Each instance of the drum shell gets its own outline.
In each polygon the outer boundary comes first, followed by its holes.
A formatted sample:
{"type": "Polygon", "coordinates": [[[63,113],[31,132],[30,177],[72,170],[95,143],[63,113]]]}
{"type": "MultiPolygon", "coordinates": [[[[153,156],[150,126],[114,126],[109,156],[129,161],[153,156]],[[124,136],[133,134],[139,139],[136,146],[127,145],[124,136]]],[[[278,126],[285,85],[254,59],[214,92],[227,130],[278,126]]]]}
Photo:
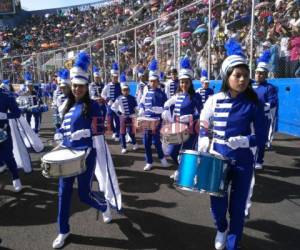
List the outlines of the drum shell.
{"type": "Polygon", "coordinates": [[[178,177],[175,183],[179,188],[184,190],[191,191],[196,191],[195,188],[195,178],[197,174],[198,164],[199,166],[200,157],[199,153],[197,151],[189,150],[185,150],[181,151],[181,158],[179,166],[179,172],[178,177]]]}
{"type": "Polygon", "coordinates": [[[200,164],[197,173],[197,190],[201,192],[207,193],[214,196],[224,196],[225,192],[226,192],[228,183],[227,184],[227,179],[228,165],[226,160],[218,158],[214,156],[209,154],[205,154],[201,153],[200,160],[200,164]]]}
{"type": "Polygon", "coordinates": [[[173,145],[176,145],[181,144],[185,142],[189,139],[190,135],[188,130],[188,126],[184,124],[178,123],[174,123],[172,124],[168,124],[163,126],[160,131],[162,136],[162,143],[173,145]]]}
{"type": "Polygon", "coordinates": [[[85,158],[83,154],[82,156],[77,156],[77,157],[73,159],[69,159],[65,161],[61,160],[63,161],[46,160],[44,156],[42,159],[42,162],[41,166],[42,170],[42,175],[47,178],[71,177],[78,175],[86,171],[86,169],[85,158]]]}

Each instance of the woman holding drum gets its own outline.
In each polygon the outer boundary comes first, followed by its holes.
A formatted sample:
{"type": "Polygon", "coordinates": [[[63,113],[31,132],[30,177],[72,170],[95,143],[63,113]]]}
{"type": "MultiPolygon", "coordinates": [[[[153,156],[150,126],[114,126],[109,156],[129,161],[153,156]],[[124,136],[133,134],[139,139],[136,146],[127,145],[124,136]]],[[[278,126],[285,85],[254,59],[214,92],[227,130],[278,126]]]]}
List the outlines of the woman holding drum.
{"type": "MultiPolygon", "coordinates": [[[[169,144],[167,150],[168,153],[176,164],[178,164],[178,157],[180,149],[194,149],[195,144],[197,136],[196,131],[194,131],[194,121],[199,118],[199,115],[203,106],[202,105],[201,98],[200,94],[195,92],[192,82],[193,76],[193,72],[188,58],[186,57],[181,60],[181,68],[179,74],[179,85],[175,95],[170,98],[164,105],[164,112],[162,113],[162,117],[165,121],[173,123],[171,124],[175,129],[175,133],[181,133],[181,128],[184,128],[182,124],[187,124],[186,129],[188,129],[189,134],[189,138],[185,142],[181,140],[180,144],[169,144]],[[170,109],[174,105],[173,113],[173,117],[172,117],[170,109]]],[[[163,126],[162,133],[163,133],[164,128],[163,126]]],[[[177,172],[175,172],[175,178],[177,172]]],[[[164,136],[168,136],[167,134],[164,136]]]]}
{"type": "Polygon", "coordinates": [[[244,222],[246,202],[254,167],[255,157],[251,148],[258,146],[263,143],[265,122],[263,106],[258,100],[257,96],[252,88],[249,77],[249,68],[243,54],[240,46],[234,39],[230,39],[225,46],[227,50],[227,56],[222,65],[223,82],[221,92],[210,97],[205,104],[200,116],[200,130],[198,144],[198,151],[203,152],[209,151],[212,154],[229,159],[227,180],[231,185],[230,195],[226,191],[223,197],[211,196],[211,209],[217,228],[217,234],[215,240],[215,248],[231,250],[238,249],[242,235],[244,222]],[[213,133],[211,145],[208,135],[208,124],[213,133]],[[228,210],[230,217],[230,221],[229,226],[226,217],[228,210]]]}
{"type": "Polygon", "coordinates": [[[145,118],[144,122],[150,121],[150,119],[158,124],[155,127],[154,131],[145,128],[144,135],[144,142],[146,153],[146,165],[144,168],[145,172],[151,170],[153,161],[151,147],[153,139],[157,153],[163,167],[167,167],[169,166],[162,149],[162,144],[160,140],[161,114],[163,111],[163,106],[167,99],[166,95],[159,87],[159,74],[158,69],[157,62],[154,58],[150,63],[149,68],[149,87],[148,91],[144,93],[141,99],[140,105],[139,116],[145,118]]]}
{"type": "MultiPolygon", "coordinates": [[[[105,144],[103,136],[104,132],[104,121],[106,113],[105,106],[101,109],[97,102],[90,99],[88,87],[88,74],[89,56],[84,52],[80,52],[74,66],[71,70],[71,92],[69,96],[63,112],[63,119],[61,127],[57,132],[56,138],[60,137],[62,140],[62,147],[70,149],[71,151],[86,150],[85,159],[86,170],[82,173],[71,177],[60,177],[59,182],[59,205],[58,214],[59,234],[53,242],[53,248],[61,248],[64,244],[66,239],[70,233],[69,219],[71,206],[71,198],[75,177],[77,177],[78,185],[78,193],[81,201],[103,212],[104,217],[108,223],[111,219],[109,204],[101,194],[91,190],[91,183],[93,178],[95,167],[99,155],[104,156],[110,155],[107,146],[104,152],[99,152],[99,144],[105,144]]],[[[115,190],[116,195],[120,190],[115,190]]]]}

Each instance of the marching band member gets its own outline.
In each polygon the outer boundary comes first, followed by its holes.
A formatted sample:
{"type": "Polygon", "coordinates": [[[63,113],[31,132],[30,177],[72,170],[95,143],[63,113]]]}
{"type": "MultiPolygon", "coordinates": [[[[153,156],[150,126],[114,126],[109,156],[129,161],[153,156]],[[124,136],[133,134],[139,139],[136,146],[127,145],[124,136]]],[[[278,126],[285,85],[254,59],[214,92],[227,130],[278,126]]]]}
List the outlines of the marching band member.
{"type": "Polygon", "coordinates": [[[121,95],[121,89],[120,84],[118,80],[118,72],[119,68],[117,63],[113,63],[111,71],[112,82],[108,83],[103,89],[101,95],[102,98],[107,102],[108,120],[110,126],[113,132],[112,138],[116,140],[114,141],[119,141],[120,122],[119,119],[118,115],[111,109],[111,106],[116,99],[121,95]]]}
{"type": "Polygon", "coordinates": [[[12,175],[13,185],[15,192],[20,192],[22,189],[22,185],[19,176],[17,168],[17,164],[14,157],[13,150],[13,144],[11,134],[11,130],[9,124],[9,119],[15,119],[20,117],[21,113],[19,109],[14,96],[5,88],[1,87],[0,90],[0,162],[5,163],[12,175]]]}
{"type": "Polygon", "coordinates": [[[138,74],[139,80],[136,92],[136,99],[138,104],[139,104],[142,97],[145,92],[147,92],[147,84],[148,86],[147,79],[145,69],[141,68],[138,68],[138,74]]]}
{"type": "Polygon", "coordinates": [[[31,124],[31,119],[33,115],[34,119],[34,130],[36,134],[38,134],[40,126],[41,120],[41,112],[40,108],[41,104],[43,104],[41,97],[34,88],[33,84],[32,83],[32,77],[30,73],[31,72],[26,72],[25,75],[25,83],[27,87],[27,91],[24,95],[28,97],[29,107],[26,111],[26,119],[29,125],[31,124]]]}
{"type": "MultiPolygon", "coordinates": [[[[95,166],[99,165],[99,158],[108,159],[106,163],[100,160],[100,168],[104,168],[110,174],[106,175],[102,174],[103,181],[114,179],[113,192],[115,200],[120,195],[110,155],[109,150],[104,140],[104,122],[106,110],[104,105],[102,107],[95,101],[90,99],[88,88],[88,74],[89,56],[84,52],[80,52],[71,71],[71,91],[63,112],[63,120],[61,128],[57,131],[56,138],[62,139],[62,146],[75,150],[86,150],[86,164],[87,168],[85,172],[74,177],[59,178],[59,205],[58,214],[59,234],[53,242],[53,248],[60,248],[65,244],[65,239],[69,236],[70,232],[69,220],[71,204],[71,198],[74,180],[77,178],[78,184],[78,192],[81,201],[97,209],[104,213],[106,221],[111,220],[110,209],[110,201],[106,201],[104,197],[98,192],[92,192],[91,187],[95,166]],[[105,145],[105,149],[100,147],[105,145]],[[114,174],[112,177],[112,170],[114,174]]],[[[119,208],[116,200],[113,204],[119,208]]]]}
{"type": "Polygon", "coordinates": [[[198,151],[205,152],[209,149],[208,127],[212,127],[213,137],[209,152],[229,159],[229,169],[228,180],[231,184],[230,196],[226,191],[224,197],[211,196],[211,210],[218,230],[215,240],[215,249],[224,249],[225,245],[227,250],[234,250],[238,248],[242,236],[244,221],[244,213],[246,202],[254,168],[255,157],[251,149],[253,147],[263,145],[263,141],[265,130],[265,124],[263,106],[259,101],[256,94],[252,88],[249,77],[249,69],[240,46],[234,39],[229,39],[225,46],[227,50],[227,56],[222,65],[223,81],[221,92],[208,98],[200,115],[200,128],[198,144],[198,151]],[[229,212],[230,218],[229,227],[227,220],[227,211],[229,212]]]}
{"type": "MultiPolygon", "coordinates": [[[[195,145],[197,136],[196,132],[193,127],[194,125],[194,121],[199,118],[200,113],[203,106],[201,101],[201,97],[199,93],[195,93],[192,81],[193,77],[193,72],[188,57],[186,57],[181,60],[181,67],[179,75],[179,85],[175,95],[165,103],[164,108],[165,110],[162,114],[162,118],[167,121],[171,122],[176,121],[190,125],[190,136],[188,140],[181,145],[168,145],[167,151],[175,163],[178,164],[178,157],[180,149],[193,149],[195,145]],[[170,111],[170,107],[174,105],[173,118],[170,111]]],[[[174,174],[175,179],[178,173],[177,170],[174,174]]]]}
{"type": "Polygon", "coordinates": [[[57,107],[57,101],[58,95],[59,97],[62,93],[62,91],[59,87],[61,82],[61,74],[62,70],[60,70],[57,72],[57,76],[56,78],[51,84],[52,87],[51,88],[53,91],[52,103],[52,107],[55,108],[57,107]]]}
{"type": "MultiPolygon", "coordinates": [[[[30,156],[24,143],[22,135],[18,126],[18,120],[20,119],[9,119],[9,124],[13,147],[13,154],[18,168],[23,168],[24,172],[29,173],[32,171],[31,162],[30,156]]],[[[12,86],[9,81],[10,80],[3,80],[1,86],[0,84],[0,88],[2,88],[6,90],[11,96],[15,97],[19,96],[18,95],[14,93],[14,90],[12,86]]],[[[5,164],[1,171],[1,169],[0,168],[0,173],[4,171],[6,169],[6,165],[5,164]]],[[[4,164],[0,162],[0,166],[4,164]]]]}
{"type": "MultiPolygon", "coordinates": [[[[253,87],[260,101],[265,104],[265,113],[268,118],[269,122],[267,125],[266,143],[268,138],[269,134],[273,134],[275,122],[276,110],[278,106],[278,98],[277,89],[271,84],[266,81],[269,71],[269,67],[268,63],[271,55],[269,50],[265,50],[259,59],[257,67],[255,71],[255,83],[253,87]]],[[[257,148],[258,153],[255,168],[258,169],[263,169],[263,161],[265,149],[265,145],[257,148]]]]}
{"type": "Polygon", "coordinates": [[[153,161],[151,147],[152,143],[152,139],[153,139],[157,152],[159,158],[163,167],[168,167],[169,165],[164,155],[162,148],[162,144],[160,140],[161,115],[163,111],[163,106],[167,99],[166,95],[159,87],[159,74],[158,69],[157,62],[154,58],[150,63],[149,68],[149,87],[148,91],[143,94],[140,104],[139,116],[143,116],[151,118],[156,118],[159,120],[159,124],[154,131],[150,130],[145,130],[143,138],[146,152],[146,164],[144,168],[145,171],[151,170],[153,161]]]}
{"type": "Polygon", "coordinates": [[[105,85],[104,84],[101,80],[101,74],[100,69],[95,66],[93,68],[94,83],[93,81],[89,86],[89,93],[91,98],[95,100],[101,98],[101,94],[103,89],[105,85]]]}
{"type": "Polygon", "coordinates": [[[129,86],[125,83],[121,85],[121,87],[122,95],[118,97],[111,107],[112,110],[119,115],[120,115],[120,120],[121,124],[120,129],[120,134],[121,144],[122,148],[121,153],[124,154],[127,152],[126,138],[126,133],[128,133],[131,139],[131,142],[133,146],[134,151],[138,149],[138,145],[136,143],[135,135],[133,129],[134,124],[133,123],[133,119],[135,116],[136,111],[137,113],[137,103],[135,97],[129,94],[129,86]]]}
{"type": "Polygon", "coordinates": [[[165,92],[167,96],[168,99],[175,95],[177,88],[178,90],[179,82],[177,74],[178,73],[176,68],[172,68],[170,71],[171,79],[166,82],[165,87],[165,92]]]}
{"type": "Polygon", "coordinates": [[[201,95],[202,102],[203,106],[209,96],[213,95],[214,93],[213,89],[209,88],[209,80],[207,79],[208,75],[206,70],[202,70],[201,73],[201,79],[200,77],[201,84],[202,86],[195,91],[201,95]]]}

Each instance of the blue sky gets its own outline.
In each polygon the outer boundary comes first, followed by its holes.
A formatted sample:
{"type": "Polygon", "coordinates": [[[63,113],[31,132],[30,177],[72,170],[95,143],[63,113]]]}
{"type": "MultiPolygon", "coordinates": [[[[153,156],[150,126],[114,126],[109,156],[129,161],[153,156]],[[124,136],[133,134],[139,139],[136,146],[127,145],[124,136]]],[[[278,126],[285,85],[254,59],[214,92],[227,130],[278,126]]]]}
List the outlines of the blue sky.
{"type": "Polygon", "coordinates": [[[21,0],[21,4],[24,9],[29,10],[36,10],[53,8],[62,7],[73,5],[83,4],[88,3],[97,2],[97,0],[21,0]]]}

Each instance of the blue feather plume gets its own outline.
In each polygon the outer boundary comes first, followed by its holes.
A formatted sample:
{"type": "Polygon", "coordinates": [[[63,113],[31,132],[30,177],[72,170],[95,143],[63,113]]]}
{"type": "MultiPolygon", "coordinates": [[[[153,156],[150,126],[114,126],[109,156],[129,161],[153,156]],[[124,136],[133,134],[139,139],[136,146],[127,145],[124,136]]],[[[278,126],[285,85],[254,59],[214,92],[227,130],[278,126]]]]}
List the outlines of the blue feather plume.
{"type": "Polygon", "coordinates": [[[258,63],[261,62],[269,63],[269,62],[271,58],[271,52],[268,48],[268,50],[263,51],[262,55],[259,57],[257,61],[258,63]]]}
{"type": "Polygon", "coordinates": [[[3,84],[8,85],[10,84],[10,80],[6,79],[2,81],[3,84]]]}
{"type": "Polygon", "coordinates": [[[120,76],[120,82],[126,82],[126,76],[125,72],[122,72],[120,76]]]}
{"type": "Polygon", "coordinates": [[[201,72],[201,77],[208,77],[208,73],[207,70],[203,69],[201,72]]]}
{"type": "Polygon", "coordinates": [[[240,56],[245,57],[245,56],[242,49],[240,44],[236,39],[232,38],[230,38],[225,44],[225,46],[224,46],[226,50],[227,54],[227,56],[235,55],[239,55],[240,56]]]}
{"type": "Polygon", "coordinates": [[[118,71],[119,69],[118,65],[115,61],[112,65],[112,69],[118,71]]]}
{"type": "Polygon", "coordinates": [[[90,63],[90,56],[84,51],[83,51],[78,54],[76,59],[74,65],[75,66],[79,67],[85,71],[87,71],[90,63]]]}
{"type": "Polygon", "coordinates": [[[180,62],[181,69],[192,69],[191,66],[190,61],[188,57],[189,56],[186,56],[182,58],[180,62]]]}
{"type": "Polygon", "coordinates": [[[158,70],[158,63],[156,59],[152,59],[148,67],[148,68],[150,71],[154,71],[158,70]]]}
{"type": "Polygon", "coordinates": [[[100,71],[100,69],[96,66],[94,64],[93,69],[93,73],[99,73],[100,71]]]}
{"type": "Polygon", "coordinates": [[[28,81],[32,81],[32,76],[30,72],[25,72],[24,77],[25,80],[28,81]]]}
{"type": "Polygon", "coordinates": [[[70,78],[70,73],[68,69],[63,69],[61,72],[61,76],[60,74],[61,79],[62,79],[66,80],[70,78]]]}

